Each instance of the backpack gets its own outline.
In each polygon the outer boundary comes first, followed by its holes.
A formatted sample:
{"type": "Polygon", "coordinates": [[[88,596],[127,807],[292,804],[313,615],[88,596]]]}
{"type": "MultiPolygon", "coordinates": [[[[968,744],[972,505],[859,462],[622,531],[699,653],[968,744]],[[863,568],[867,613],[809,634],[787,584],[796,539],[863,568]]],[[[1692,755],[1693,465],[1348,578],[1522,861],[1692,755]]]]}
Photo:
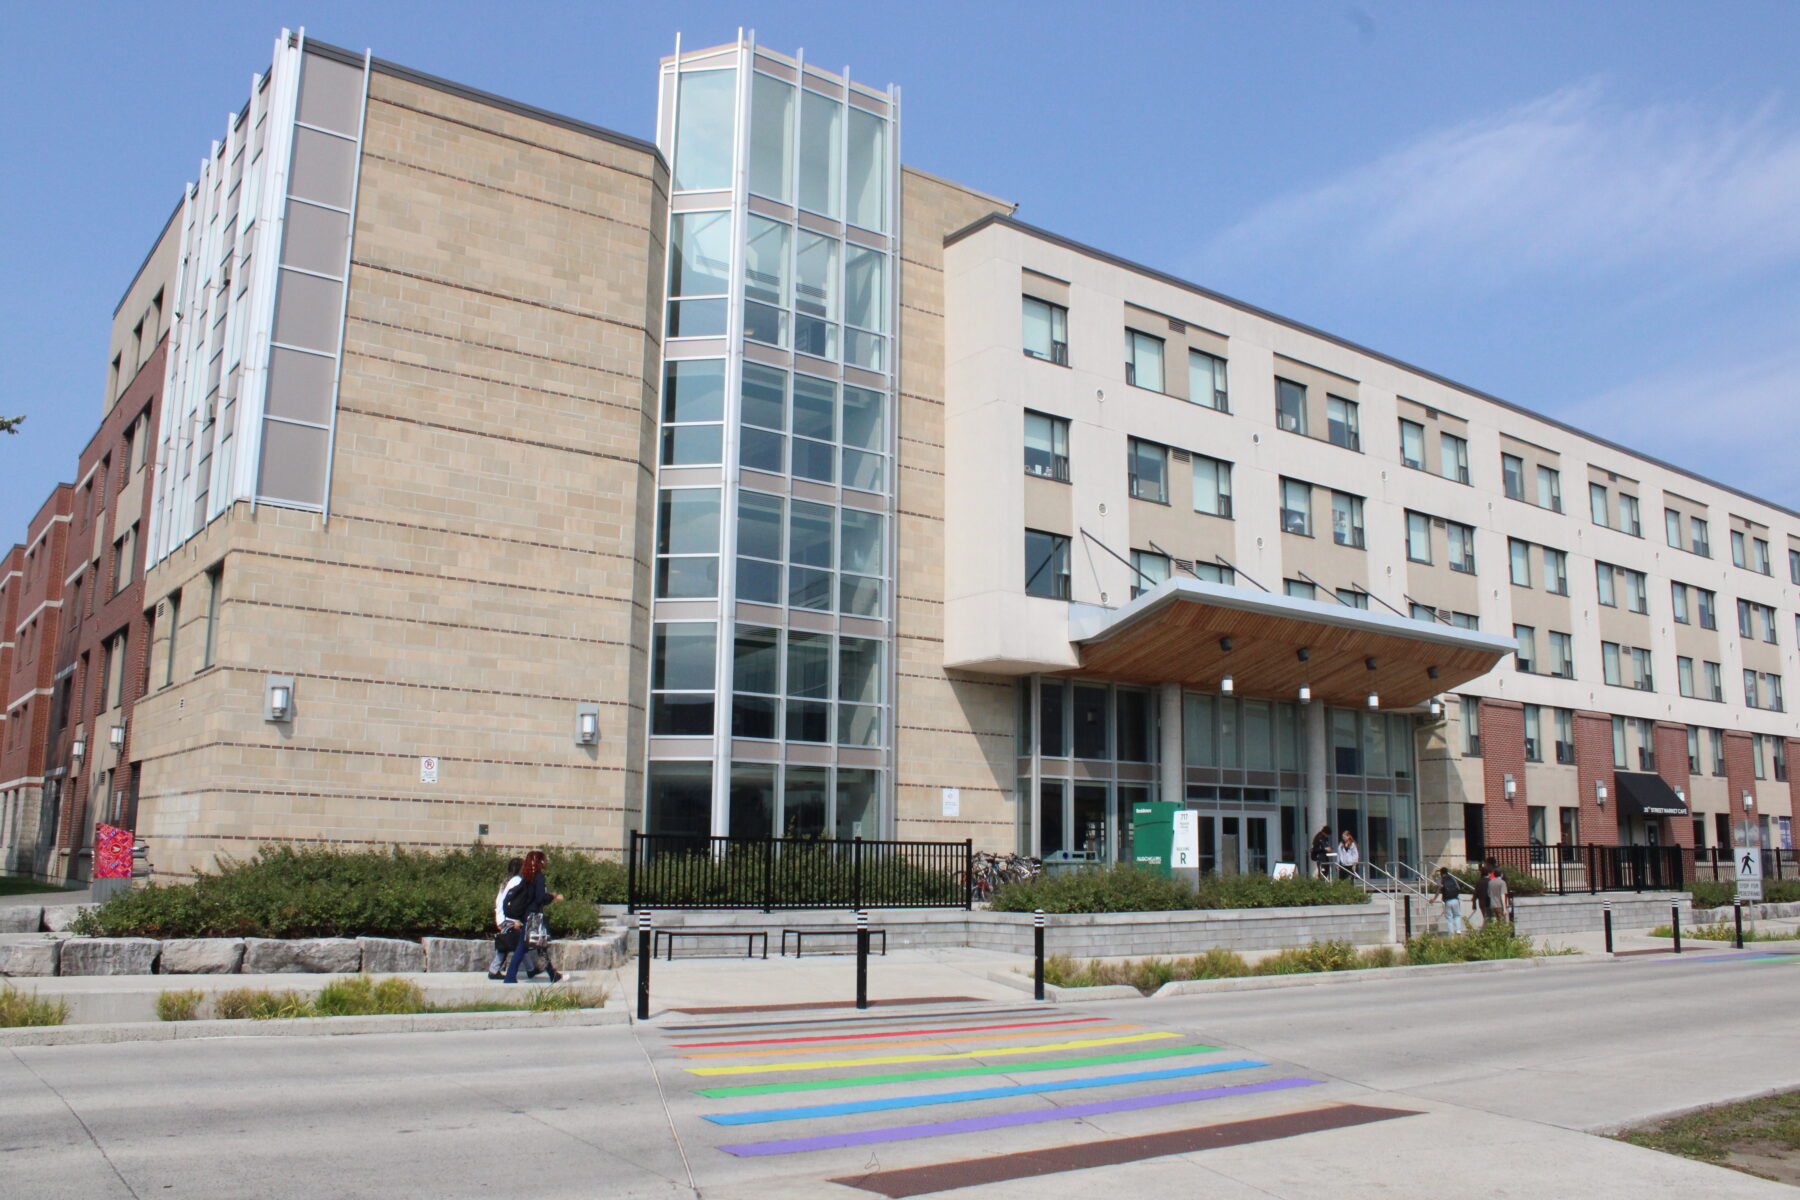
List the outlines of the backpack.
{"type": "Polygon", "coordinates": [[[1448,874],[1443,877],[1440,893],[1445,900],[1460,898],[1461,893],[1461,887],[1459,878],[1452,874],[1448,874]]]}
{"type": "Polygon", "coordinates": [[[528,912],[529,898],[528,889],[521,883],[513,886],[506,894],[502,902],[502,912],[509,919],[523,921],[528,912]]]}

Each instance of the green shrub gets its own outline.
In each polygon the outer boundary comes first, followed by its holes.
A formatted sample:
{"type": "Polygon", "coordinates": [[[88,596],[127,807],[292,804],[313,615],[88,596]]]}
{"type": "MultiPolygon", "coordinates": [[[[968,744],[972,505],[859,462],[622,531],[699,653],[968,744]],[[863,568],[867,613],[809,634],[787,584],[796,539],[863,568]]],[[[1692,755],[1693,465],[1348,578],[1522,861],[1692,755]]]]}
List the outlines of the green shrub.
{"type": "Polygon", "coordinates": [[[202,992],[196,989],[162,991],[156,998],[155,1007],[159,1019],[165,1021],[188,1021],[195,1020],[204,997],[202,992]]]}
{"type": "Polygon", "coordinates": [[[1530,938],[1517,935],[1511,922],[1495,920],[1485,924],[1479,929],[1453,936],[1430,931],[1418,934],[1406,944],[1407,962],[1417,965],[1534,957],[1538,953],[1530,938]]]}
{"type": "Polygon", "coordinates": [[[1149,996],[1167,982],[1379,968],[1403,964],[1400,952],[1392,947],[1376,947],[1359,950],[1347,942],[1335,941],[1282,950],[1251,966],[1236,952],[1217,948],[1188,958],[1128,960],[1094,960],[1083,963],[1062,955],[1048,957],[1045,964],[1046,983],[1061,987],[1126,985],[1149,996]]]}
{"type": "Polygon", "coordinates": [[[1284,949],[1259,961],[1251,967],[1251,973],[1255,975],[1278,975],[1349,970],[1358,969],[1364,965],[1357,948],[1347,942],[1339,941],[1313,942],[1308,946],[1284,949]]]}
{"type": "MultiPolygon", "coordinates": [[[[1736,884],[1731,881],[1694,880],[1687,886],[1695,907],[1707,908],[1730,907],[1736,898],[1736,884]]],[[[1765,879],[1763,883],[1764,903],[1783,903],[1800,902],[1800,880],[1783,880],[1765,879]]]]}
{"type": "Polygon", "coordinates": [[[1301,877],[1279,880],[1259,874],[1201,876],[1198,886],[1127,865],[1055,872],[1027,881],[1004,884],[994,890],[989,903],[995,911],[1026,912],[1041,908],[1047,913],[1072,913],[1287,907],[1369,903],[1369,896],[1355,882],[1301,877]]]}
{"type": "Polygon", "coordinates": [[[352,978],[334,981],[324,986],[312,1004],[319,1016],[334,1016],[421,1013],[428,1009],[423,990],[416,982],[400,977],[390,977],[377,982],[368,975],[359,975],[352,978]]]}
{"type": "Polygon", "coordinates": [[[253,1019],[258,1020],[307,1017],[317,1015],[310,1001],[300,993],[292,990],[270,992],[249,988],[238,988],[219,993],[214,999],[214,1014],[220,1019],[253,1019]]]}
{"type": "MultiPolygon", "coordinates": [[[[1735,923],[1718,923],[1685,928],[1681,931],[1683,938],[1718,941],[1734,941],[1736,937],[1735,923]]],[[[1747,926],[1743,931],[1744,942],[1800,940],[1800,933],[1776,929],[1761,930],[1747,926]]],[[[1661,925],[1652,930],[1649,936],[1661,938],[1673,938],[1673,928],[1668,925],[1661,925]]]]}
{"type": "MultiPolygon", "coordinates": [[[[224,861],[214,873],[197,873],[191,882],[149,885],[119,893],[77,919],[72,931],[82,935],[172,937],[270,937],[371,936],[416,939],[428,936],[471,938],[491,936],[493,897],[505,874],[509,851],[480,844],[446,852],[267,845],[248,861],[224,861]]],[[[622,864],[566,849],[549,850],[545,877],[566,898],[549,909],[551,927],[559,936],[588,937],[599,929],[598,903],[623,903],[626,877],[622,864]]]]}
{"type": "Polygon", "coordinates": [[[604,1007],[608,994],[605,989],[584,990],[571,988],[549,987],[538,989],[527,1002],[527,1009],[534,1012],[561,1011],[604,1007]]]}
{"type": "Polygon", "coordinates": [[[69,1010],[66,1000],[42,998],[33,992],[21,991],[9,984],[0,987],[0,1027],[57,1026],[66,1023],[69,1010]]]}

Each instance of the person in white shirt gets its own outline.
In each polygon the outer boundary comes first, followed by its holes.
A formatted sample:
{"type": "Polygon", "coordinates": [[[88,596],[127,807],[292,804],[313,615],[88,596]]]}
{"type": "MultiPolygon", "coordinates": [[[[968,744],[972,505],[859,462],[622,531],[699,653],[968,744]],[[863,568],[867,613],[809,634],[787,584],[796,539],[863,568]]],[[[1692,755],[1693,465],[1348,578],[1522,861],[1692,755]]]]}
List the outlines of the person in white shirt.
{"type": "MultiPolygon", "coordinates": [[[[522,929],[521,923],[507,918],[504,913],[504,902],[508,893],[521,883],[522,859],[515,857],[508,864],[508,877],[496,895],[494,907],[495,926],[497,935],[504,934],[510,926],[522,929]]],[[[497,940],[487,973],[490,980],[502,980],[510,948],[503,952],[497,940]]]]}
{"type": "Polygon", "coordinates": [[[1359,879],[1360,850],[1353,834],[1348,828],[1342,831],[1338,849],[1337,860],[1340,871],[1346,878],[1359,879]]]}

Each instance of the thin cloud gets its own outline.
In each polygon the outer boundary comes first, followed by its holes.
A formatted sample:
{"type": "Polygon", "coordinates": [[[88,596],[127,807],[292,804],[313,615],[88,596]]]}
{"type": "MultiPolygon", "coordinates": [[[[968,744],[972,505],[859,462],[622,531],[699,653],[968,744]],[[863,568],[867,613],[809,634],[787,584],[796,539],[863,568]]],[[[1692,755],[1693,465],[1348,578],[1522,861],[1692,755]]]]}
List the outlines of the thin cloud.
{"type": "Polygon", "coordinates": [[[1243,278],[1271,259],[1309,260],[1333,275],[1377,269],[1418,283],[1435,278],[1500,287],[1551,273],[1561,277],[1661,266],[1708,276],[1800,256],[1800,134],[1772,102],[1745,113],[1719,112],[1680,102],[1631,107],[1610,100],[1601,81],[1590,81],[1424,137],[1314,188],[1271,201],[1211,241],[1201,259],[1213,277],[1243,278]]]}

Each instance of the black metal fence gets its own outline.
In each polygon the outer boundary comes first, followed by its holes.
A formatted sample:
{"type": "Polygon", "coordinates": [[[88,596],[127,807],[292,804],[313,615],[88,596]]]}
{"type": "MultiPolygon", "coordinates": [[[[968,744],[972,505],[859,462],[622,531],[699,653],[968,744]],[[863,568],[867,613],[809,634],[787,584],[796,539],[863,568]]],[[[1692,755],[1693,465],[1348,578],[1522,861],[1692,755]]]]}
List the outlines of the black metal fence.
{"type": "Polygon", "coordinates": [[[1559,894],[1683,889],[1690,875],[1688,855],[1692,853],[1678,846],[1618,845],[1499,846],[1485,846],[1484,857],[1538,881],[1547,893],[1559,894]]]}
{"type": "Polygon", "coordinates": [[[764,839],[633,834],[628,853],[628,903],[632,911],[645,908],[829,909],[953,907],[973,907],[973,841],[956,843],[782,838],[764,839]]]}

